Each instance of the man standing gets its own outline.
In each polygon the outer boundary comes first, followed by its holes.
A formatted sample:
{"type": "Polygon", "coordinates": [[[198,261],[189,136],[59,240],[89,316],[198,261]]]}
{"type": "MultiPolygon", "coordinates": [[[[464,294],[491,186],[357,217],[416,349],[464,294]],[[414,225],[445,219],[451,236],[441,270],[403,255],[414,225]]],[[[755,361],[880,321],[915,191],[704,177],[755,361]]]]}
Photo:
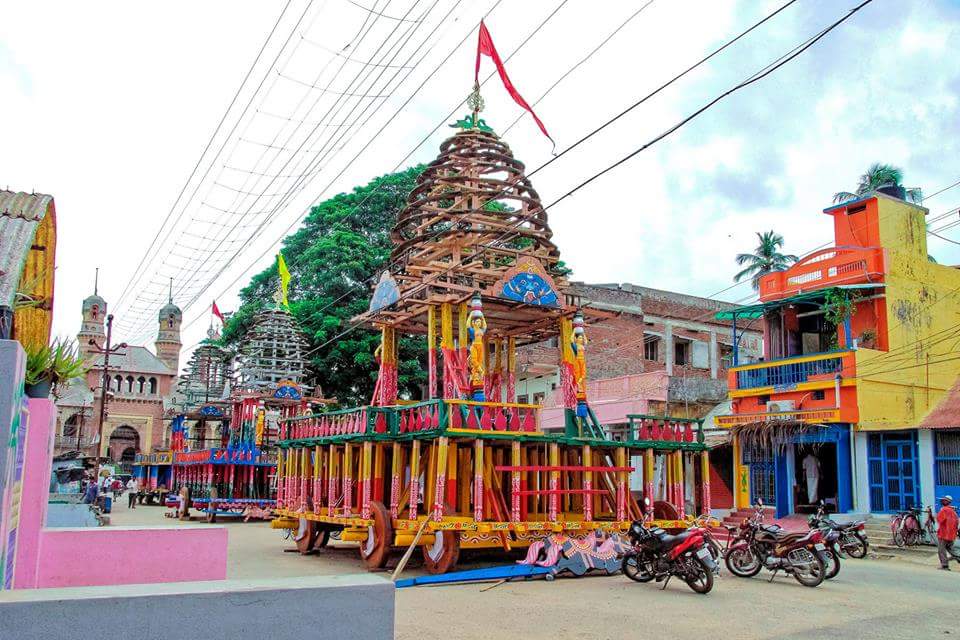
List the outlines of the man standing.
{"type": "Polygon", "coordinates": [[[817,457],[811,452],[802,460],[802,466],[806,478],[808,502],[810,505],[815,504],[818,496],[818,488],[820,477],[820,463],[817,457]]]}
{"type": "Polygon", "coordinates": [[[83,500],[83,504],[96,504],[99,491],[98,485],[95,479],[90,478],[87,483],[83,500]]]}
{"type": "Polygon", "coordinates": [[[952,497],[948,495],[939,499],[942,506],[937,516],[938,555],[941,565],[940,569],[950,571],[949,560],[952,559],[960,562],[960,554],[953,548],[956,540],[958,531],[958,515],[951,505],[952,497]]]}
{"type": "Polygon", "coordinates": [[[136,500],[138,496],[139,488],[139,484],[135,476],[132,476],[126,486],[128,493],[128,507],[132,509],[136,509],[136,500]]]}

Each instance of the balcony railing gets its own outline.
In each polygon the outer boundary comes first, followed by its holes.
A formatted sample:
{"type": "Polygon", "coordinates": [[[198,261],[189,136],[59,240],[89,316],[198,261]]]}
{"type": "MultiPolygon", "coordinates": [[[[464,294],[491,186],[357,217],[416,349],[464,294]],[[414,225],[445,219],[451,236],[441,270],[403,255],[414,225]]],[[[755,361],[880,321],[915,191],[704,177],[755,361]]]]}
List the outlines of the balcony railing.
{"type": "Polygon", "coordinates": [[[828,409],[801,410],[777,412],[719,415],[714,417],[714,422],[717,427],[728,428],[740,425],[759,423],[763,422],[770,423],[781,421],[815,423],[825,423],[836,422],[840,420],[840,410],[833,408],[828,409]]]}
{"type": "Polygon", "coordinates": [[[839,373],[844,373],[845,356],[852,355],[854,351],[846,350],[757,363],[734,368],[736,389],[745,389],[769,387],[780,388],[793,386],[818,379],[829,379],[839,373]]]}
{"type": "Polygon", "coordinates": [[[885,271],[883,250],[879,248],[837,247],[819,251],[806,256],[786,270],[770,273],[760,279],[760,301],[765,302],[805,292],[845,284],[877,283],[882,281],[885,271]]]}

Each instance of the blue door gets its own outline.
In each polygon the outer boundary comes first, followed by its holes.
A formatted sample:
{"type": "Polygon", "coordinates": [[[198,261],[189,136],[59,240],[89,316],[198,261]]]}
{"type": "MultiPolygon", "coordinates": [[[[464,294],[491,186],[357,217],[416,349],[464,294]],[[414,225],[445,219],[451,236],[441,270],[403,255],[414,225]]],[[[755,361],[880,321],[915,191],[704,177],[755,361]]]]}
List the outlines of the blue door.
{"type": "Polygon", "coordinates": [[[772,452],[756,447],[743,447],[743,463],[749,465],[750,475],[750,495],[752,504],[757,504],[758,500],[762,500],[764,504],[771,507],[776,505],[776,499],[775,460],[772,452]]]}
{"type": "Polygon", "coordinates": [[[938,431],[935,435],[935,490],[936,496],[950,495],[956,497],[960,496],[960,431],[952,430],[950,431],[938,431]]]}
{"type": "Polygon", "coordinates": [[[901,433],[879,434],[870,434],[868,442],[868,458],[870,474],[871,496],[871,510],[877,512],[894,512],[920,504],[917,462],[917,443],[914,433],[901,433]]]}

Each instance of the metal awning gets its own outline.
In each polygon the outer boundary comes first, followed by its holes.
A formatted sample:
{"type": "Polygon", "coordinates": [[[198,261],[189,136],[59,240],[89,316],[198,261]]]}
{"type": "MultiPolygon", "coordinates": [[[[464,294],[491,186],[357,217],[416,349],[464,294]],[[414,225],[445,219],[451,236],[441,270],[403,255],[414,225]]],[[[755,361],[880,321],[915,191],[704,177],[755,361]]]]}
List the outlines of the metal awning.
{"type": "Polygon", "coordinates": [[[884,283],[863,283],[861,284],[837,285],[795,295],[790,297],[764,303],[757,303],[718,312],[714,317],[719,320],[731,320],[735,317],[741,319],[754,319],[761,318],[768,310],[781,307],[786,304],[805,302],[811,302],[822,299],[828,289],[858,290],[880,288],[886,287],[884,283]]]}

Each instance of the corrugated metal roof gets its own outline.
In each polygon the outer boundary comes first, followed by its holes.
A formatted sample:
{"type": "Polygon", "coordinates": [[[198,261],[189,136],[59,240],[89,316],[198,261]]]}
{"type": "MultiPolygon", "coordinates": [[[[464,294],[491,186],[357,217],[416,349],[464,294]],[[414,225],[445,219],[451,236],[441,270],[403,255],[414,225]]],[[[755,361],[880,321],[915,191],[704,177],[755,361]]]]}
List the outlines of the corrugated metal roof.
{"type": "Polygon", "coordinates": [[[953,429],[960,429],[960,377],[949,390],[944,397],[922,421],[920,425],[921,428],[936,429],[946,428],[953,429]]]}
{"type": "Polygon", "coordinates": [[[49,195],[0,190],[0,304],[11,305],[18,286],[25,259],[33,244],[33,240],[38,224],[43,218],[53,197],[49,195]]]}
{"type": "MultiPolygon", "coordinates": [[[[111,354],[109,365],[111,370],[117,369],[122,372],[173,375],[177,373],[169,368],[154,354],[144,347],[140,346],[128,346],[120,351],[123,355],[111,354]]],[[[103,356],[98,354],[93,361],[93,367],[102,366],[103,356]]]]}

